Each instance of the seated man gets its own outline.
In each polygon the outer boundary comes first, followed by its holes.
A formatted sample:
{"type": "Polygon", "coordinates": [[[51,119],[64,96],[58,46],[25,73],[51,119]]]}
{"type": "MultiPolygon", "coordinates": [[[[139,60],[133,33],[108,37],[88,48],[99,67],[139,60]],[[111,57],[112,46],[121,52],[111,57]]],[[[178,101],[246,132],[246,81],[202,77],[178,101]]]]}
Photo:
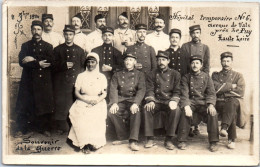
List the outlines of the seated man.
{"type": "Polygon", "coordinates": [[[191,68],[191,72],[183,76],[181,82],[181,95],[180,106],[183,111],[181,115],[178,132],[178,140],[179,142],[178,147],[183,150],[186,149],[186,143],[190,128],[191,123],[197,124],[199,122],[203,121],[207,123],[208,138],[210,145],[209,149],[213,152],[217,151],[217,142],[219,141],[218,120],[217,113],[214,106],[216,102],[216,96],[213,82],[209,75],[201,70],[203,66],[203,60],[201,55],[195,55],[190,57],[191,68]]]}
{"type": "Polygon", "coordinates": [[[109,95],[111,108],[108,113],[108,116],[111,120],[115,127],[116,133],[119,140],[124,140],[129,138],[130,147],[134,152],[140,150],[137,144],[139,133],[140,126],[141,122],[141,115],[139,106],[144,97],[145,93],[145,77],[144,73],[139,71],[134,68],[136,63],[136,56],[130,53],[125,55],[124,60],[125,69],[117,72],[112,76],[109,95]],[[126,122],[130,122],[130,136],[127,132],[126,122]]]}
{"type": "Polygon", "coordinates": [[[243,106],[243,98],[245,90],[245,82],[242,74],[239,73],[232,70],[233,57],[231,52],[225,52],[221,54],[221,60],[222,70],[219,72],[213,72],[212,76],[217,96],[216,108],[222,118],[221,130],[220,131],[220,136],[224,137],[228,136],[228,143],[227,147],[231,149],[235,149],[235,140],[237,136],[236,133],[236,125],[242,129],[245,125],[245,115],[244,117],[245,109],[243,106]]]}
{"type": "Polygon", "coordinates": [[[153,119],[155,115],[154,114],[161,111],[166,112],[166,127],[165,125],[166,132],[166,136],[164,145],[167,149],[172,150],[175,148],[172,142],[172,137],[175,136],[175,131],[176,131],[180,116],[180,110],[178,104],[180,97],[180,81],[181,77],[180,73],[174,70],[169,68],[168,65],[170,61],[169,56],[169,52],[158,51],[157,59],[157,63],[158,69],[153,70],[150,75],[147,75],[146,88],[146,99],[145,97],[146,104],[144,107],[144,135],[148,138],[144,148],[149,148],[154,145],[153,140],[154,133],[153,131],[154,127],[153,125],[154,121],[153,119]]]}

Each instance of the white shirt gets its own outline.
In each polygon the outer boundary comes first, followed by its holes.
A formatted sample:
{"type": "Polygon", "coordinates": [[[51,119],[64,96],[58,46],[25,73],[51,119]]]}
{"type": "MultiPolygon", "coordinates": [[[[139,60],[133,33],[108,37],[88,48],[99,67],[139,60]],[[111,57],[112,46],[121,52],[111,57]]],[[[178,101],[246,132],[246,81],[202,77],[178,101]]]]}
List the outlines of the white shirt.
{"type": "Polygon", "coordinates": [[[48,33],[44,32],[42,34],[42,40],[43,40],[51,44],[52,44],[53,48],[54,48],[59,45],[65,42],[65,40],[62,35],[58,34],[60,33],[52,32],[52,31],[48,33]]]}
{"type": "Polygon", "coordinates": [[[89,54],[91,51],[91,50],[97,47],[102,45],[103,43],[102,35],[102,31],[101,30],[96,28],[96,30],[87,35],[87,41],[86,50],[89,54]]]}
{"type": "Polygon", "coordinates": [[[87,45],[87,35],[85,35],[81,30],[79,33],[75,33],[74,39],[74,43],[79,46],[85,51],[86,51],[87,45]]]}
{"type": "Polygon", "coordinates": [[[130,46],[134,44],[136,42],[135,37],[136,32],[134,30],[130,29],[129,28],[125,30],[126,29],[121,29],[119,28],[114,30],[114,47],[120,51],[122,53],[124,52],[126,48],[125,45],[122,45],[122,42],[127,42],[128,44],[128,46],[130,46]]]}
{"type": "Polygon", "coordinates": [[[155,50],[157,56],[158,50],[160,50],[164,51],[168,49],[170,45],[169,37],[170,36],[164,33],[165,32],[160,32],[160,34],[157,34],[159,33],[155,31],[153,32],[152,33],[147,35],[146,38],[145,42],[146,44],[152,46],[155,50]]]}

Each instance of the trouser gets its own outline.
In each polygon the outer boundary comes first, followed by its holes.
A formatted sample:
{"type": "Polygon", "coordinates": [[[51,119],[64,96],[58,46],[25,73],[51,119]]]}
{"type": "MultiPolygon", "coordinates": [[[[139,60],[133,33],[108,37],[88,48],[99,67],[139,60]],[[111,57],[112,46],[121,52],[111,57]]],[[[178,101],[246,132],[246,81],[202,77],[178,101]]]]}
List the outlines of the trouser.
{"type": "Polygon", "coordinates": [[[235,139],[237,138],[236,129],[237,113],[240,108],[240,104],[238,100],[235,98],[230,98],[223,101],[217,101],[216,106],[216,108],[222,119],[222,128],[224,124],[226,124],[228,129],[227,128],[228,135],[228,139],[230,140],[235,139]]]}
{"type": "Polygon", "coordinates": [[[214,116],[212,116],[206,111],[207,109],[206,105],[199,105],[193,104],[190,106],[192,110],[192,117],[188,117],[186,116],[184,108],[182,108],[182,111],[179,125],[178,132],[178,141],[183,142],[187,141],[187,139],[191,125],[192,123],[197,124],[197,123],[202,121],[206,123],[207,123],[207,127],[208,137],[209,142],[215,142],[219,141],[218,121],[218,117],[217,114],[214,116]]]}
{"type": "Polygon", "coordinates": [[[68,120],[56,120],[56,128],[57,130],[61,130],[65,132],[68,132],[70,128],[68,120]]]}
{"type": "Polygon", "coordinates": [[[147,111],[145,108],[143,112],[144,120],[144,135],[148,137],[149,136],[154,136],[154,118],[158,112],[166,112],[167,116],[166,117],[165,124],[166,136],[175,136],[175,133],[178,125],[181,112],[180,111],[179,107],[176,108],[178,109],[172,110],[169,108],[169,105],[160,103],[155,103],[155,107],[154,110],[150,111],[147,111]]]}
{"type": "Polygon", "coordinates": [[[129,139],[130,140],[138,140],[139,133],[141,121],[141,115],[140,111],[134,114],[131,113],[130,108],[132,104],[132,103],[125,101],[123,102],[118,103],[119,109],[116,114],[112,114],[109,112],[108,111],[108,116],[111,120],[114,126],[116,131],[117,137],[120,140],[126,140],[128,137],[129,139]],[[130,123],[130,133],[128,136],[128,127],[130,123]]]}
{"type": "Polygon", "coordinates": [[[36,121],[37,119],[37,124],[36,122],[39,131],[42,132],[47,131],[51,131],[51,122],[52,124],[51,120],[51,116],[53,115],[49,114],[42,114],[44,115],[37,116],[36,121]]]}

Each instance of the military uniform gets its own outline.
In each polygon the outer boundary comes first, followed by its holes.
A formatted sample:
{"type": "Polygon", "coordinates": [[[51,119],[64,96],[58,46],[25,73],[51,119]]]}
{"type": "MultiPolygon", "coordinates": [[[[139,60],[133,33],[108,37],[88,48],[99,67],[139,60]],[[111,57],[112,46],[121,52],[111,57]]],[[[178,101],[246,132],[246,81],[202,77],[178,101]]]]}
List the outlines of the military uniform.
{"type": "Polygon", "coordinates": [[[166,50],[167,50],[170,45],[169,38],[169,36],[163,32],[162,32],[159,34],[155,31],[150,34],[148,34],[146,38],[145,43],[153,47],[155,51],[156,55],[157,54],[159,50],[165,51],[166,50]]]}
{"type": "Polygon", "coordinates": [[[136,32],[134,30],[130,29],[129,28],[125,30],[126,29],[122,29],[118,28],[119,29],[115,29],[114,34],[114,47],[116,48],[122,53],[126,50],[126,46],[123,44],[121,44],[127,42],[128,44],[128,46],[130,46],[134,44],[136,40],[135,37],[136,32]]]}
{"type": "Polygon", "coordinates": [[[86,36],[86,52],[89,53],[90,53],[91,50],[97,47],[102,45],[103,43],[102,35],[102,31],[101,30],[96,28],[95,30],[86,36]]]}

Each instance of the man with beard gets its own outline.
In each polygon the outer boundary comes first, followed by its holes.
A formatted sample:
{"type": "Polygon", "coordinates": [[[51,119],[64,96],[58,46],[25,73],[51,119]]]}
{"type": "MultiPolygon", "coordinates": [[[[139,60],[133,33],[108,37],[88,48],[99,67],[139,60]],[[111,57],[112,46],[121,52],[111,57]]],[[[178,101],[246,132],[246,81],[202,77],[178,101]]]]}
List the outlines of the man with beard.
{"type": "Polygon", "coordinates": [[[117,48],[122,54],[125,51],[126,47],[126,46],[130,46],[134,44],[136,40],[135,39],[135,31],[129,28],[129,23],[128,16],[126,12],[122,12],[118,17],[118,23],[117,21],[119,28],[117,29],[115,29],[114,36],[115,36],[114,40],[114,44],[115,48],[117,48]]]}
{"type": "Polygon", "coordinates": [[[173,69],[179,72],[181,75],[182,76],[189,72],[190,69],[189,64],[189,57],[187,53],[183,50],[181,49],[179,43],[180,45],[181,35],[181,30],[177,29],[172,29],[169,34],[170,44],[171,42],[170,48],[169,48],[165,51],[169,52],[170,55],[169,58],[170,59],[169,68],[173,69]]]}
{"type": "Polygon", "coordinates": [[[97,14],[99,15],[96,15],[94,19],[96,27],[96,29],[94,31],[87,35],[87,48],[86,50],[88,54],[92,49],[97,47],[103,44],[102,34],[102,30],[105,28],[106,24],[106,18],[101,14],[97,14]]]}
{"type": "Polygon", "coordinates": [[[156,60],[154,48],[144,43],[146,37],[147,31],[147,26],[144,24],[139,24],[135,26],[136,31],[137,41],[134,45],[127,47],[127,48],[126,52],[129,53],[134,54],[137,58],[136,60],[137,62],[135,66],[136,69],[141,71],[145,73],[147,76],[152,70],[156,69],[156,60]]]}
{"type": "Polygon", "coordinates": [[[182,150],[186,149],[186,144],[190,129],[191,123],[198,123],[202,121],[206,122],[207,124],[208,139],[210,144],[209,150],[213,152],[217,151],[218,147],[217,148],[217,143],[219,140],[218,122],[218,118],[217,113],[215,107],[216,99],[216,95],[213,82],[209,75],[201,70],[203,66],[203,59],[201,55],[194,55],[190,57],[191,72],[183,76],[181,80],[181,92],[180,107],[182,111],[178,129],[178,148],[182,150]]]}
{"type": "Polygon", "coordinates": [[[22,135],[27,133],[30,128],[28,123],[33,121],[36,125],[40,133],[43,133],[44,135],[49,137],[51,135],[50,130],[50,122],[51,114],[53,111],[53,95],[52,88],[51,67],[53,64],[53,49],[52,45],[42,40],[41,36],[43,30],[43,26],[42,21],[34,20],[31,26],[32,40],[22,44],[20,53],[19,54],[19,64],[23,68],[19,90],[16,106],[17,118],[17,126],[16,137],[21,137],[22,135]],[[33,120],[29,119],[32,118],[33,120]]]}
{"type": "Polygon", "coordinates": [[[73,41],[73,43],[79,46],[86,52],[87,52],[87,36],[81,31],[82,23],[82,18],[83,20],[81,13],[77,13],[73,18],[72,16],[72,24],[75,28],[75,35],[73,41]]]}
{"type": "Polygon", "coordinates": [[[118,139],[121,141],[129,139],[130,149],[133,151],[138,151],[139,147],[137,143],[139,135],[139,132],[141,121],[140,104],[144,97],[145,93],[145,75],[139,71],[134,68],[136,63],[136,57],[132,54],[126,54],[124,60],[125,69],[119,71],[114,74],[111,81],[109,97],[110,99],[110,108],[108,114],[108,116],[111,120],[115,128],[118,139]],[[130,134],[129,136],[127,125],[128,127],[130,123],[130,134]]]}
{"type": "Polygon", "coordinates": [[[58,46],[54,49],[54,55],[55,59],[54,64],[54,77],[53,81],[54,85],[54,92],[55,112],[55,116],[57,132],[58,134],[62,134],[69,131],[69,125],[67,121],[68,117],[69,110],[74,101],[74,86],[76,78],[78,74],[84,71],[84,65],[85,57],[84,50],[73,42],[75,34],[74,26],[70,25],[65,25],[63,32],[64,32],[65,43],[58,46]]]}
{"type": "Polygon", "coordinates": [[[52,31],[52,29],[54,25],[53,21],[54,19],[53,20],[53,15],[51,14],[42,14],[42,22],[44,26],[44,32],[42,34],[42,39],[47,42],[51,44],[52,44],[53,48],[54,48],[59,45],[63,43],[64,43],[64,39],[61,35],[57,33],[52,31]]]}
{"type": "Polygon", "coordinates": [[[216,108],[222,119],[221,129],[220,132],[220,136],[224,137],[228,136],[228,144],[227,146],[230,150],[235,148],[235,140],[237,136],[236,133],[236,126],[241,127],[239,128],[244,128],[246,121],[245,113],[246,113],[245,109],[245,105],[243,101],[244,91],[245,93],[245,82],[242,74],[232,70],[233,60],[233,56],[231,52],[225,52],[221,54],[221,60],[222,70],[219,72],[213,72],[212,77],[217,95],[217,99],[216,108]]]}
{"type": "Polygon", "coordinates": [[[179,122],[180,114],[180,110],[178,106],[178,103],[180,99],[180,85],[181,75],[176,71],[167,67],[170,62],[169,53],[164,51],[158,51],[157,62],[158,68],[154,70],[147,76],[146,87],[146,95],[145,99],[146,103],[144,107],[143,116],[144,114],[144,134],[147,138],[146,145],[145,143],[145,148],[149,148],[153,146],[154,134],[153,129],[154,131],[154,119],[158,112],[165,112],[165,124],[166,136],[164,145],[167,149],[172,150],[175,148],[172,142],[172,138],[175,134],[179,122]]]}
{"type": "Polygon", "coordinates": [[[165,26],[165,22],[162,16],[158,15],[154,20],[155,31],[148,35],[145,41],[148,45],[152,46],[155,50],[156,55],[157,54],[159,49],[160,50],[165,51],[170,46],[169,39],[168,35],[163,32],[163,30],[165,26]]]}

